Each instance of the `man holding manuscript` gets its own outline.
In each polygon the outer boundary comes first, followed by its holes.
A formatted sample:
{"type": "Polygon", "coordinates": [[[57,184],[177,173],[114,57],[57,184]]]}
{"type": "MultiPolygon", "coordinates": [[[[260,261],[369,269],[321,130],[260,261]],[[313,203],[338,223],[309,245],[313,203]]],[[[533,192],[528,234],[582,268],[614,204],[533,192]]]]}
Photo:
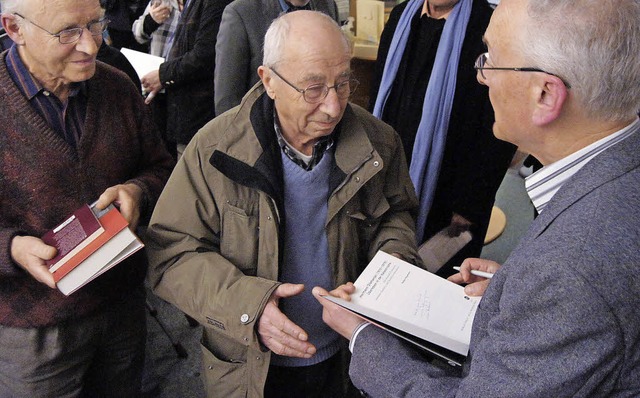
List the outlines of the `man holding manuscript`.
{"type": "MultiPolygon", "coordinates": [[[[470,276],[470,270],[497,271],[489,282],[474,319],[469,354],[461,373],[432,364],[393,336],[374,326],[359,327],[361,321],[318,295],[327,291],[315,287],[314,293],[325,307],[324,320],[351,341],[353,354],[349,371],[353,383],[373,397],[620,397],[640,397],[640,169],[640,96],[640,2],[636,0],[501,0],[483,37],[489,50],[475,61],[479,82],[487,85],[495,114],[494,134],[535,156],[545,166],[526,180],[527,191],[540,214],[502,267],[488,260],[465,260],[461,273],[450,277],[457,282],[475,282],[482,278],[470,276]]],[[[331,293],[348,299],[354,286],[345,284],[331,293]]]]}

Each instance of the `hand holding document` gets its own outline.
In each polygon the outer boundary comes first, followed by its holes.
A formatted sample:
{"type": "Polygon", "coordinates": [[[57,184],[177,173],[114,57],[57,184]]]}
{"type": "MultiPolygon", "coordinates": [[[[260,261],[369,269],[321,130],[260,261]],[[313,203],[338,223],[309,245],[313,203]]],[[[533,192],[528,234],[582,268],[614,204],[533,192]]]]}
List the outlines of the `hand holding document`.
{"type": "Polygon", "coordinates": [[[331,296],[323,296],[327,299],[351,311],[357,315],[390,332],[445,360],[452,366],[460,366],[468,353],[472,323],[480,299],[465,295],[463,287],[383,252],[378,252],[355,282],[355,291],[350,301],[331,296]]]}

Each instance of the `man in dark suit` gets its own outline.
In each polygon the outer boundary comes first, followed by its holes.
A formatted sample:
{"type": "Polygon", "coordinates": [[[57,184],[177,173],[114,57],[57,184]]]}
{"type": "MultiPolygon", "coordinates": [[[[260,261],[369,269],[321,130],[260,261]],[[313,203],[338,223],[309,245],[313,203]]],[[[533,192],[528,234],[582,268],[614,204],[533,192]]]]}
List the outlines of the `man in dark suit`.
{"type": "Polygon", "coordinates": [[[179,157],[195,133],[205,124],[215,116],[214,101],[214,74],[216,38],[223,10],[232,0],[186,0],[168,58],[157,70],[149,73],[142,78],[143,87],[148,94],[147,104],[163,87],[166,91],[167,112],[166,133],[166,141],[175,142],[179,157]]]}
{"type": "Polygon", "coordinates": [[[438,272],[445,277],[454,273],[452,267],[458,265],[467,257],[478,257],[482,249],[496,193],[515,151],[515,147],[494,137],[491,130],[494,119],[487,88],[477,84],[472,62],[487,49],[481,38],[493,11],[486,0],[412,0],[400,4],[393,9],[382,34],[374,73],[369,110],[396,129],[401,136],[412,177],[421,205],[417,221],[417,237],[419,245],[447,227],[450,236],[456,236],[469,229],[473,239],[438,272]]]}
{"type": "MultiPolygon", "coordinates": [[[[527,191],[540,214],[502,267],[487,260],[476,259],[463,262],[462,273],[451,278],[457,282],[476,282],[469,270],[497,271],[488,284],[473,321],[469,354],[461,372],[435,366],[390,334],[374,326],[364,326],[354,339],[353,334],[360,321],[317,295],[327,292],[317,287],[313,292],[325,306],[324,321],[350,340],[353,350],[350,371],[352,382],[371,396],[496,397],[640,397],[640,151],[640,120],[636,114],[640,106],[640,3],[636,0],[501,0],[483,37],[489,48],[475,63],[479,81],[488,86],[496,117],[493,131],[497,137],[511,142],[540,160],[544,167],[526,180],[527,191]]],[[[346,297],[355,289],[344,285],[332,293],[346,297]]]]}

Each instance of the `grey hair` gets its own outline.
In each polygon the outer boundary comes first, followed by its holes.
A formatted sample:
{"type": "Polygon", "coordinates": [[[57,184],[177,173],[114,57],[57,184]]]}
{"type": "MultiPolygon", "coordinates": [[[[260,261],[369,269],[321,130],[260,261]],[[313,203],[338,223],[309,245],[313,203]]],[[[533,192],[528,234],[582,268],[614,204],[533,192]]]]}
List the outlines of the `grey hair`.
{"type": "Polygon", "coordinates": [[[8,14],[17,13],[15,12],[20,13],[21,9],[20,5],[22,4],[24,0],[0,0],[0,8],[2,9],[2,13],[8,14]]]}
{"type": "Polygon", "coordinates": [[[528,0],[528,11],[529,16],[522,39],[522,52],[527,62],[534,66],[559,76],[571,85],[570,93],[580,102],[586,112],[597,117],[613,120],[625,120],[640,111],[640,0],[528,0]]]}
{"type": "MultiPolygon", "coordinates": [[[[265,35],[263,50],[263,66],[272,67],[282,60],[284,56],[284,52],[287,38],[289,34],[291,27],[290,21],[286,17],[288,14],[283,13],[272,22],[265,35]]],[[[344,33],[338,24],[330,16],[318,11],[306,11],[315,13],[326,21],[335,26],[338,31],[340,31],[346,47],[350,49],[350,40],[344,33]]]]}

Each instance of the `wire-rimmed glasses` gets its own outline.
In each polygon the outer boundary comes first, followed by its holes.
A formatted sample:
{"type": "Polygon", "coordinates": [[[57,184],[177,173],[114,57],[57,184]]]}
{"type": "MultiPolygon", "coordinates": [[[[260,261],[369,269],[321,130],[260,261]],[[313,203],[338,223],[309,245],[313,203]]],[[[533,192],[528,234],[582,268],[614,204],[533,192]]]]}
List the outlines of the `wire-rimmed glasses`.
{"type": "MultiPolygon", "coordinates": [[[[13,14],[17,16],[42,30],[52,36],[57,38],[61,44],[70,44],[79,40],[83,33],[85,28],[80,27],[65,29],[57,33],[53,33],[18,13],[13,14]]],[[[107,28],[109,20],[105,18],[103,18],[97,21],[91,22],[85,27],[90,32],[92,36],[101,36],[107,28]]]]}
{"type": "Polygon", "coordinates": [[[487,66],[489,54],[490,53],[486,52],[478,56],[474,64],[474,68],[479,72],[483,79],[487,79],[484,73],[484,70],[501,70],[523,72],[539,72],[554,76],[560,79],[567,88],[571,88],[571,85],[567,83],[564,79],[554,74],[538,68],[530,67],[497,67],[487,66]]]}
{"type": "Polygon", "coordinates": [[[314,104],[320,102],[326,98],[330,89],[334,88],[339,99],[348,99],[356,90],[359,85],[359,80],[352,78],[337,83],[333,86],[328,86],[325,84],[314,84],[309,86],[305,89],[301,89],[297,87],[283,77],[274,69],[270,68],[274,73],[277,76],[283,81],[295,90],[302,94],[305,101],[308,103],[314,104]]]}

